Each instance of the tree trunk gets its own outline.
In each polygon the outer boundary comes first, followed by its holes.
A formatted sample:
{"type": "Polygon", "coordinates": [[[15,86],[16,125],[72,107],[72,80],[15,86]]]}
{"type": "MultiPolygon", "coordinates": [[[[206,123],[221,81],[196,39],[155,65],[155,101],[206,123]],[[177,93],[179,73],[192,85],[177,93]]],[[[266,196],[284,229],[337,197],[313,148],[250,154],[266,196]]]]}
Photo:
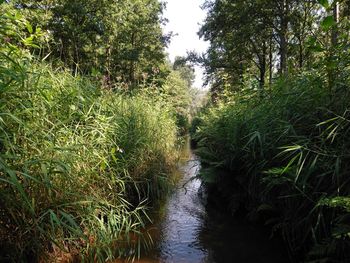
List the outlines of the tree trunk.
{"type": "Polygon", "coordinates": [[[105,80],[104,78],[105,84],[106,86],[110,86],[111,80],[111,71],[112,73],[111,66],[111,45],[109,40],[108,43],[108,47],[106,49],[106,67],[105,80]]]}
{"type": "MultiPolygon", "coordinates": [[[[133,57],[132,56],[130,60],[129,75],[129,81],[132,87],[135,83],[135,58],[133,57]]],[[[131,44],[133,51],[135,48],[135,33],[132,33],[131,38],[131,44]]]]}
{"type": "Polygon", "coordinates": [[[339,14],[339,3],[337,0],[334,4],[333,11],[333,16],[335,23],[335,25],[332,30],[332,46],[335,47],[338,43],[338,32],[339,14]]]}
{"type": "Polygon", "coordinates": [[[265,85],[266,66],[266,57],[267,49],[265,40],[262,44],[262,54],[260,64],[259,71],[260,69],[259,86],[260,90],[263,90],[265,85]]]}
{"type": "Polygon", "coordinates": [[[273,74],[273,35],[271,35],[269,46],[269,82],[270,86],[272,84],[273,74]]]}
{"type": "Polygon", "coordinates": [[[287,62],[288,54],[287,56],[288,48],[288,42],[287,38],[288,26],[289,20],[288,22],[289,8],[289,1],[287,0],[283,0],[282,6],[280,12],[280,21],[281,19],[280,26],[279,34],[280,50],[280,62],[279,73],[280,75],[287,74],[287,62]]]}
{"type": "Polygon", "coordinates": [[[300,37],[299,44],[299,69],[301,70],[303,67],[304,62],[304,58],[303,51],[304,53],[303,43],[302,39],[300,37]]]}
{"type": "Polygon", "coordinates": [[[279,74],[282,75],[287,73],[287,45],[286,34],[284,30],[282,33],[281,31],[279,38],[280,36],[280,61],[279,74]]]}
{"type": "MultiPolygon", "coordinates": [[[[338,43],[338,33],[339,13],[339,3],[337,0],[334,2],[333,11],[333,16],[335,23],[335,24],[332,29],[331,40],[332,50],[331,48],[330,58],[332,62],[336,65],[336,61],[335,54],[336,56],[336,51],[335,49],[338,43]]],[[[337,71],[338,71],[337,67],[330,67],[328,74],[329,88],[331,92],[333,91],[335,86],[336,86],[337,74],[338,76],[337,71]]]]}

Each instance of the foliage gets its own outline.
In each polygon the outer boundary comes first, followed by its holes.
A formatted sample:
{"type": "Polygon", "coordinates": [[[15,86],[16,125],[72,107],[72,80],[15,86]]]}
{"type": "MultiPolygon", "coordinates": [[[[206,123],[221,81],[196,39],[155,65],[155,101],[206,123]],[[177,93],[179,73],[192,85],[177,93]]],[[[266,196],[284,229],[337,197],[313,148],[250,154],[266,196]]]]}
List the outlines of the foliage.
{"type": "Polygon", "coordinates": [[[214,167],[228,169],[229,175],[214,174],[210,170],[202,174],[203,181],[214,184],[227,199],[229,207],[234,211],[242,207],[247,210],[250,217],[255,219],[258,214],[275,231],[281,231],[290,251],[297,261],[324,262],[346,262],[350,261],[349,216],[349,180],[347,176],[349,169],[349,75],[349,1],[296,1],[292,0],[270,1],[230,1],[205,1],[208,15],[200,34],[212,44],[202,59],[212,86],[212,106],[205,109],[196,123],[194,139],[198,142],[198,152],[203,161],[214,167]]]}
{"type": "Polygon", "coordinates": [[[168,103],[174,107],[176,115],[177,123],[178,127],[180,127],[180,134],[184,135],[188,132],[190,119],[193,114],[195,95],[193,85],[194,80],[195,76],[193,67],[187,63],[185,59],[181,57],[176,57],[173,64],[173,68],[162,88],[161,92],[163,96],[168,103]]]}
{"type": "Polygon", "coordinates": [[[160,101],[142,94],[131,96],[115,93],[103,88],[99,88],[85,77],[74,76],[64,68],[53,69],[51,65],[36,61],[31,54],[32,49],[36,47],[35,40],[41,37],[39,27],[33,28],[18,12],[11,11],[1,15],[0,32],[0,197],[0,261],[20,261],[37,260],[50,254],[57,257],[65,253],[78,256],[80,260],[100,262],[118,257],[135,257],[143,246],[149,246],[150,239],[140,232],[149,220],[146,212],[148,207],[168,190],[169,180],[166,175],[176,159],[176,128],[171,107],[160,101]]]}
{"type": "Polygon", "coordinates": [[[268,0],[230,0],[226,1],[212,0],[206,0],[204,6],[207,11],[207,17],[199,33],[204,40],[210,41],[210,47],[200,60],[201,64],[205,67],[208,82],[212,83],[212,95],[219,96],[225,89],[238,90],[245,87],[250,80],[254,79],[256,83],[256,88],[264,89],[267,82],[272,83],[274,78],[308,68],[313,58],[306,48],[306,42],[310,36],[322,35],[317,26],[319,17],[322,12],[313,0],[302,1],[296,0],[280,0],[276,1],[268,0]]]}
{"type": "Polygon", "coordinates": [[[149,83],[156,82],[161,86],[168,72],[166,65],[164,49],[170,37],[162,34],[161,25],[164,21],[162,17],[163,5],[157,0],[149,0],[145,1],[137,0],[112,1],[102,0],[81,0],[77,1],[63,0],[42,0],[38,1],[24,0],[13,0],[0,6],[0,10],[11,9],[20,11],[27,19],[34,29],[40,26],[47,34],[48,38],[46,43],[36,54],[51,61],[62,63],[74,73],[92,74],[99,77],[104,85],[121,89],[120,85],[114,86],[115,83],[124,83],[123,89],[132,89],[145,80],[149,83]]]}
{"type": "MultiPolygon", "coordinates": [[[[327,77],[312,70],[299,76],[281,80],[262,96],[261,93],[252,91],[235,95],[230,103],[220,104],[210,109],[202,118],[195,136],[199,146],[198,151],[202,161],[213,166],[231,170],[229,176],[216,176],[215,182],[229,200],[237,201],[235,188],[244,189],[240,193],[239,205],[244,207],[251,213],[263,214],[268,206],[270,215],[265,223],[273,225],[275,230],[281,230],[290,249],[294,256],[308,253],[308,260],[339,260],[345,263],[349,258],[348,249],[350,245],[347,211],[348,211],[349,183],[347,176],[349,169],[349,96],[348,87],[343,87],[335,97],[331,96],[327,87],[327,77]]],[[[229,206],[237,208],[237,203],[229,206]]]]}

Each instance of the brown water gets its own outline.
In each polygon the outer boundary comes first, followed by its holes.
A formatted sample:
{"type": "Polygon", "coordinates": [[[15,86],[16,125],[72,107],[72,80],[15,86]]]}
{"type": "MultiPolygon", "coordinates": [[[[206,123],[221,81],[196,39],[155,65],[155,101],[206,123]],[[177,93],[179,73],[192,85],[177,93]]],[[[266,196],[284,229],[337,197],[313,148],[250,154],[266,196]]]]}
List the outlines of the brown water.
{"type": "Polygon", "coordinates": [[[255,226],[249,223],[244,219],[236,219],[227,214],[224,214],[214,207],[209,207],[206,203],[206,197],[198,179],[193,179],[198,173],[201,167],[199,159],[193,153],[188,144],[183,153],[177,171],[181,176],[176,189],[173,193],[167,200],[160,212],[152,234],[154,241],[154,248],[148,255],[141,258],[138,262],[193,263],[202,262],[219,263],[223,262],[248,263],[253,263],[266,262],[271,263],[284,262],[288,262],[288,258],[280,241],[270,239],[270,232],[260,226],[255,226]]]}

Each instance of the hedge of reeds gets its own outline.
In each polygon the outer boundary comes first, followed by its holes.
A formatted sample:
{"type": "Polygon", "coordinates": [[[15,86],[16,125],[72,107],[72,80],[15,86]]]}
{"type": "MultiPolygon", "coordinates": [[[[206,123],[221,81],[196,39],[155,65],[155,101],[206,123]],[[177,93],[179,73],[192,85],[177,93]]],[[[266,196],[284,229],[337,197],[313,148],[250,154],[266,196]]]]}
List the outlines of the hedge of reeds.
{"type": "Polygon", "coordinates": [[[88,262],[109,260],[118,257],[135,257],[143,246],[149,245],[149,238],[141,233],[144,226],[148,223],[147,208],[158,198],[167,191],[168,183],[167,173],[176,159],[176,137],[177,129],[171,108],[162,103],[142,94],[132,96],[119,94],[97,87],[88,80],[61,69],[54,70],[48,65],[33,61],[29,52],[10,44],[0,50],[0,261],[27,262],[42,260],[48,261],[51,254],[54,258],[78,256],[79,260],[83,260],[88,262]]]}
{"type": "Polygon", "coordinates": [[[236,95],[228,102],[206,109],[197,122],[196,132],[194,138],[198,144],[198,152],[203,162],[209,164],[210,170],[202,172],[202,180],[215,186],[220,195],[225,197],[232,212],[246,210],[250,218],[263,221],[272,227],[272,231],[281,232],[295,262],[350,262],[350,179],[349,175],[350,167],[350,96],[346,78],[331,92],[327,87],[325,77],[313,70],[300,76],[278,81],[266,92],[246,91],[236,95]],[[215,168],[228,170],[230,173],[215,173],[215,168]]]}

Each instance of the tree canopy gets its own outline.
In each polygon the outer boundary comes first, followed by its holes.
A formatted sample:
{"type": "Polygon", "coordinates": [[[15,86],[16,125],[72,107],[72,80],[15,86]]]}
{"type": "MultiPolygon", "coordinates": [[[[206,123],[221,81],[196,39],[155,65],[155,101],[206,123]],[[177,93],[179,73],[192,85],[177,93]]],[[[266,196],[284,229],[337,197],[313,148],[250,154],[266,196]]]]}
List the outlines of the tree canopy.
{"type": "Polygon", "coordinates": [[[210,42],[210,47],[202,59],[202,64],[206,67],[207,80],[211,82],[213,93],[221,93],[225,86],[232,90],[240,90],[247,82],[252,82],[253,86],[263,89],[267,83],[271,84],[276,77],[292,74],[314,67],[320,56],[320,52],[324,52],[323,57],[327,56],[326,52],[334,51],[344,42],[348,35],[346,26],[349,7],[349,1],[281,0],[274,1],[270,0],[207,0],[203,7],[209,13],[199,33],[201,37],[210,42]]]}
{"type": "MultiPolygon", "coordinates": [[[[170,37],[162,33],[161,24],[166,21],[162,16],[164,5],[157,0],[127,0],[119,1],[97,0],[79,0],[75,1],[65,0],[42,0],[38,1],[24,0],[12,0],[8,3],[15,9],[22,10],[34,29],[40,27],[47,33],[47,42],[42,47],[39,55],[43,58],[47,57],[52,61],[58,61],[76,73],[89,74],[99,74],[107,84],[123,82],[127,88],[131,88],[145,80],[150,83],[163,83],[169,71],[167,67],[165,49],[170,37]]],[[[2,5],[1,9],[8,8],[8,5],[2,5]]]]}

